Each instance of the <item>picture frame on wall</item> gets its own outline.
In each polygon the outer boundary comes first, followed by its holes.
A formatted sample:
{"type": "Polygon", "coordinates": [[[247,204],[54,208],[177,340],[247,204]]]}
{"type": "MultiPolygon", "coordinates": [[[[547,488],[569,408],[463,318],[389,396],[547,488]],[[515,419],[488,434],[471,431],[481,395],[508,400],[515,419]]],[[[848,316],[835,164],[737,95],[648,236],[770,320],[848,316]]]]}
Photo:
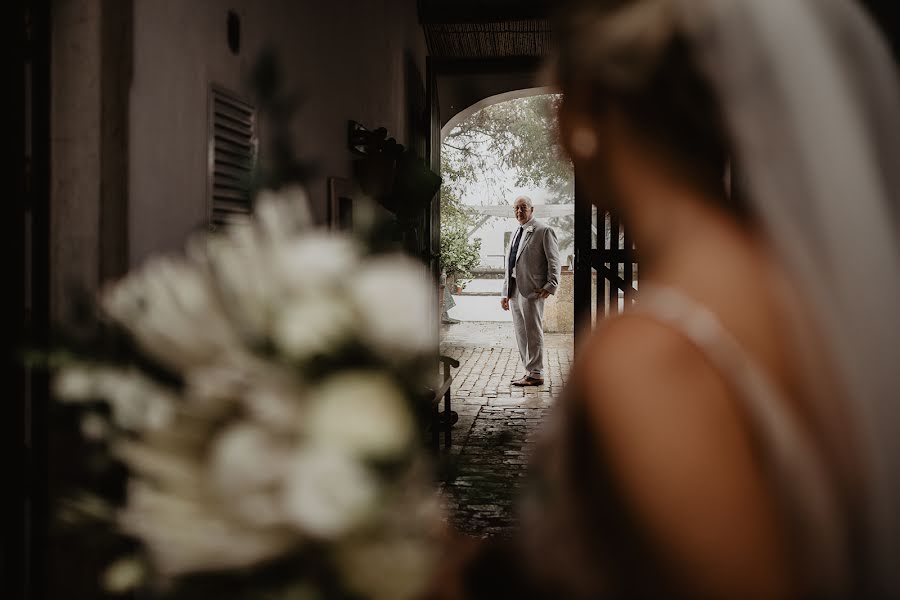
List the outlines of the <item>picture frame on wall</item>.
{"type": "Polygon", "coordinates": [[[328,222],[331,229],[349,231],[353,229],[354,205],[358,203],[361,197],[360,190],[353,180],[333,176],[328,178],[328,195],[329,199],[328,210],[328,222]]]}
{"type": "Polygon", "coordinates": [[[368,232],[374,224],[388,220],[392,220],[393,216],[384,208],[364,193],[356,181],[347,178],[331,176],[327,178],[328,188],[328,223],[331,229],[360,233],[368,232]]]}

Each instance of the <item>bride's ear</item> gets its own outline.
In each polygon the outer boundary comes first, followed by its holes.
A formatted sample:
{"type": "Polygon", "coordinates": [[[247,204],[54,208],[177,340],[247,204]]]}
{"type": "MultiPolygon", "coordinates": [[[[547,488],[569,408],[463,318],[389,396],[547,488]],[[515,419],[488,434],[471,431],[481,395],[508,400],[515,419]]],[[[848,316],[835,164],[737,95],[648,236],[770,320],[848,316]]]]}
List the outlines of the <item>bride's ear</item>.
{"type": "Polygon", "coordinates": [[[587,160],[594,157],[598,149],[598,138],[596,133],[591,127],[586,124],[575,126],[568,135],[569,138],[566,145],[570,154],[574,157],[583,160],[587,160]]]}
{"type": "Polygon", "coordinates": [[[559,126],[560,142],[564,150],[572,159],[581,161],[591,159],[598,151],[599,141],[595,125],[586,113],[581,110],[577,98],[570,96],[564,100],[559,112],[559,126]]]}

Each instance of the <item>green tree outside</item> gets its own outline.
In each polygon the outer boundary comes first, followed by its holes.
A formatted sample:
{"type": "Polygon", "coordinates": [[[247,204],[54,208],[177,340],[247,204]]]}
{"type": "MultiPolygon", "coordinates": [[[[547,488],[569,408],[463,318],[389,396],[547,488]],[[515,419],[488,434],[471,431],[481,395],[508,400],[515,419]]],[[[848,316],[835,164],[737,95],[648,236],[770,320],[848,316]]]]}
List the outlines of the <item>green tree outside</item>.
{"type": "MultiPolygon", "coordinates": [[[[449,276],[452,271],[470,273],[478,263],[481,241],[476,239],[470,242],[467,235],[477,224],[475,213],[461,201],[470,186],[479,185],[489,188],[491,197],[508,197],[510,189],[503,189],[511,174],[516,185],[547,189],[547,202],[553,204],[573,202],[574,176],[571,162],[563,156],[558,143],[557,110],[562,99],[561,95],[546,94],[507,101],[489,106],[475,113],[455,127],[443,141],[441,154],[443,185],[441,191],[441,207],[442,263],[449,276]],[[471,266],[460,270],[463,255],[471,266]],[[444,239],[448,239],[445,252],[444,239]],[[474,255],[474,263],[469,259],[474,255]]],[[[563,247],[572,244],[574,229],[574,217],[554,217],[547,222],[556,229],[563,247]]]]}

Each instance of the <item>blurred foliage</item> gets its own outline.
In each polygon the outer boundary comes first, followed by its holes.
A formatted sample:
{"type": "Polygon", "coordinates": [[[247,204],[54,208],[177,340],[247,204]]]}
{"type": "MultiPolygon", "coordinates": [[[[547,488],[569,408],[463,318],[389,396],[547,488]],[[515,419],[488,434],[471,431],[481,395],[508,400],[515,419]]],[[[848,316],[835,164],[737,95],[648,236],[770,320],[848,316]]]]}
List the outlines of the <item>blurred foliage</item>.
{"type": "Polygon", "coordinates": [[[572,166],[559,147],[556,112],[562,99],[560,95],[548,94],[512,100],[485,107],[458,124],[444,139],[442,149],[442,174],[448,187],[467,183],[477,179],[489,184],[496,183],[506,171],[514,171],[516,185],[553,188],[571,178],[572,166]]]}
{"type": "Polygon", "coordinates": [[[448,277],[454,279],[458,284],[472,277],[472,272],[479,264],[480,259],[481,239],[476,239],[470,242],[465,227],[457,225],[446,229],[442,228],[441,241],[441,260],[442,266],[448,277]]]}
{"type": "Polygon", "coordinates": [[[261,117],[266,120],[266,143],[261,153],[261,159],[255,172],[252,188],[253,196],[258,189],[268,188],[277,189],[283,185],[291,183],[306,183],[317,168],[312,162],[298,159],[293,144],[292,120],[302,101],[299,95],[283,89],[284,79],[282,65],[275,50],[269,47],[261,52],[249,74],[248,86],[253,90],[253,97],[258,106],[261,117]]]}

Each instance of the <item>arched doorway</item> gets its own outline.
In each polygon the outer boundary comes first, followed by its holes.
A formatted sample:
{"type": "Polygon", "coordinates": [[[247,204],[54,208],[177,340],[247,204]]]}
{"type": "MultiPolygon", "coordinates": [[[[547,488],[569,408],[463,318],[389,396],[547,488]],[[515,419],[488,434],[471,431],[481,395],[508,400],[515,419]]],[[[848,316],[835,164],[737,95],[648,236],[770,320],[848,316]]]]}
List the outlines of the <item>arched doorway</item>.
{"type": "Polygon", "coordinates": [[[527,196],[535,203],[535,217],[556,231],[562,267],[558,293],[546,300],[543,325],[545,334],[570,334],[574,331],[572,280],[574,229],[574,179],[572,165],[559,148],[555,115],[562,98],[551,87],[534,87],[503,93],[483,99],[458,113],[442,127],[441,172],[444,182],[441,192],[441,265],[453,290],[444,294],[451,307],[444,320],[449,324],[459,319],[466,323],[511,322],[510,313],[500,308],[506,254],[513,234],[518,226],[511,207],[516,197],[527,196]]]}
{"type": "MultiPolygon", "coordinates": [[[[600,319],[620,313],[636,297],[638,268],[636,254],[630,233],[624,226],[620,217],[603,204],[603,199],[591,199],[583,197],[574,185],[572,211],[565,214],[571,215],[573,244],[569,265],[574,274],[573,294],[574,314],[573,321],[577,323],[588,320],[594,325],[600,319]]],[[[454,109],[450,111],[439,111],[443,117],[440,138],[443,143],[462,123],[490,107],[521,99],[550,94],[555,89],[547,87],[529,87],[505,91],[478,99],[462,109],[454,108],[459,96],[470,93],[479,86],[466,86],[462,94],[450,86],[454,109]]],[[[492,215],[490,210],[480,209],[485,221],[492,215]]],[[[587,327],[575,327],[576,331],[590,331],[587,327]]],[[[435,165],[440,168],[442,161],[438,160],[435,165]]],[[[440,228],[436,227],[435,232],[440,236],[440,228]]]]}

